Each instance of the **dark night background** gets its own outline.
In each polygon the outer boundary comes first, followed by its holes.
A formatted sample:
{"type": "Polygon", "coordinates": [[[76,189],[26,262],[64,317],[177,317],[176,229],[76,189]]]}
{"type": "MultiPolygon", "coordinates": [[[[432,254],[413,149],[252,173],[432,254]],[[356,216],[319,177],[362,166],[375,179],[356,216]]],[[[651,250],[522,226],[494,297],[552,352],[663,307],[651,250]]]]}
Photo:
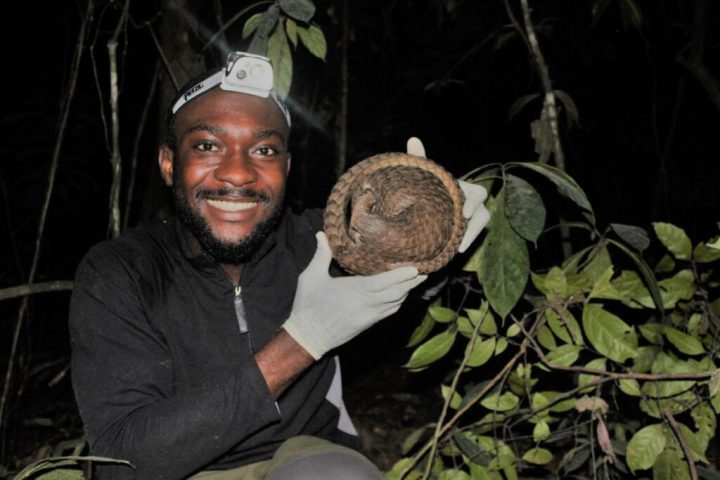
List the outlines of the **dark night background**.
{"type": "MultiPolygon", "coordinates": [[[[554,87],[567,93],[576,104],[580,122],[574,126],[562,114],[561,131],[568,172],[584,188],[596,212],[600,229],[612,221],[648,227],[652,221],[668,221],[684,228],[695,242],[718,234],[720,122],[720,105],[677,58],[689,55],[699,27],[693,9],[703,0],[530,0],[533,18],[554,87]],[[628,5],[638,6],[640,23],[630,21],[628,5]]],[[[528,124],[539,116],[541,104],[537,99],[510,120],[509,110],[518,97],[543,91],[525,44],[513,32],[502,0],[370,0],[349,3],[348,166],[373,153],[402,150],[409,135],[422,138],[429,156],[459,176],[483,164],[537,160],[528,124]]],[[[84,1],[6,0],[1,11],[2,51],[0,161],[0,289],[27,283],[58,125],[61,104],[66,92],[84,1]]],[[[70,280],[81,256],[94,244],[108,237],[110,170],[107,44],[124,2],[96,1],[60,158],[35,281],[70,280]]],[[[9,466],[29,457],[41,445],[77,435],[78,422],[68,393],[66,320],[68,292],[32,296],[21,333],[8,420],[2,427],[2,464],[9,466]],[[47,386],[60,373],[59,381],[47,386]]],[[[328,56],[324,63],[298,47],[291,96],[294,103],[293,166],[287,201],[295,208],[322,207],[335,179],[336,140],[335,125],[338,108],[342,0],[318,0],[315,20],[328,38],[328,56]]],[[[159,56],[146,22],[160,29],[160,13],[168,2],[132,2],[131,22],[120,37],[120,122],[125,190],[139,121],[159,56]]],[[[167,210],[155,161],[165,103],[155,97],[140,141],[135,189],[129,212],[129,226],[167,210]]],[[[708,0],[703,31],[704,65],[716,83],[720,77],[720,3],[708,0]]],[[[19,299],[0,302],[0,374],[5,375],[19,299]]],[[[201,28],[191,42],[199,45],[219,27],[212,2],[185,1],[201,28]]],[[[377,365],[389,349],[406,356],[404,331],[379,344],[363,338],[377,365]]],[[[226,33],[229,44],[240,50],[248,44],[239,35],[244,17],[226,33]]],[[[224,22],[250,2],[221,0],[224,22]]],[[[209,48],[204,54],[208,66],[215,66],[221,55],[209,48]]],[[[509,1],[519,17],[519,2],[509,1]]],[[[123,214],[128,191],[123,190],[123,214]]]]}

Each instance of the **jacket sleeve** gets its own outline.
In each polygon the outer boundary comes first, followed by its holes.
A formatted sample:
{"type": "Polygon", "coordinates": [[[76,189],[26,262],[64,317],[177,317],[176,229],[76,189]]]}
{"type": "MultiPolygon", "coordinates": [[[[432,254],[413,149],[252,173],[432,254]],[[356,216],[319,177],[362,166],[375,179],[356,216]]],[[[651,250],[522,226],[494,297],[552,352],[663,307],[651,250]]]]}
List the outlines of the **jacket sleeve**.
{"type": "Polygon", "coordinates": [[[70,330],[72,346],[72,382],[92,453],[130,461],[136,469],[123,466],[103,466],[99,468],[102,479],[175,479],[186,478],[223,455],[249,435],[281,419],[277,407],[256,364],[252,361],[207,379],[193,390],[177,394],[173,390],[173,371],[167,345],[160,334],[154,331],[143,309],[140,292],[142,287],[124,262],[109,248],[95,248],[82,262],[77,272],[70,313],[70,330]]]}

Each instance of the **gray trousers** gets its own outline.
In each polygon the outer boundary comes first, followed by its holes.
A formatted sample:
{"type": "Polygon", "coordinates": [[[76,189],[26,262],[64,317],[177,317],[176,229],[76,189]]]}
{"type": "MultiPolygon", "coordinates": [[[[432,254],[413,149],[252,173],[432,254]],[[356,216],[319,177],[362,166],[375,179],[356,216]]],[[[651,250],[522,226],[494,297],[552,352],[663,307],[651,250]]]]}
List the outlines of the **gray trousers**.
{"type": "Polygon", "coordinates": [[[285,441],[276,452],[272,459],[224,471],[203,471],[193,476],[190,480],[385,480],[386,478],[373,463],[357,451],[312,436],[298,436],[285,441]]]}

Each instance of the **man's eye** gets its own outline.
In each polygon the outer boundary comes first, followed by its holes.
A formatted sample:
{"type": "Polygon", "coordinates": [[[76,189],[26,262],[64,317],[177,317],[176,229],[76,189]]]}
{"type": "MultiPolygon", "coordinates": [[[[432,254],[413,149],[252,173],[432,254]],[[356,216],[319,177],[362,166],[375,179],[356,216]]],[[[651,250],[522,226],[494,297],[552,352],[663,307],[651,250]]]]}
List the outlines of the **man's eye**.
{"type": "Polygon", "coordinates": [[[254,150],[254,154],[255,153],[262,156],[271,156],[276,155],[280,152],[276,148],[269,146],[260,146],[262,147],[258,147],[254,150]]]}
{"type": "Polygon", "coordinates": [[[213,142],[209,141],[201,141],[196,144],[194,148],[199,151],[204,152],[208,152],[217,151],[217,147],[213,142]]]}

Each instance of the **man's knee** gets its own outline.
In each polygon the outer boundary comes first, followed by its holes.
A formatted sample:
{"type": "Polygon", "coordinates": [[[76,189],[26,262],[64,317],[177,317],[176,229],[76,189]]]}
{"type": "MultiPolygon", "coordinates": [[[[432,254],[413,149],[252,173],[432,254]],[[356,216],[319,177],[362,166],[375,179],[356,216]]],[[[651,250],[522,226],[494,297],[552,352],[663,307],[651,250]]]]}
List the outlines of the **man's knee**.
{"type": "Polygon", "coordinates": [[[273,465],[264,479],[268,480],[382,480],[386,478],[373,463],[357,451],[315,437],[301,436],[286,441],[280,448],[273,459],[273,465]]]}
{"type": "Polygon", "coordinates": [[[265,480],[383,480],[387,478],[368,460],[362,456],[350,453],[333,451],[306,455],[285,463],[269,473],[265,480]]]}

